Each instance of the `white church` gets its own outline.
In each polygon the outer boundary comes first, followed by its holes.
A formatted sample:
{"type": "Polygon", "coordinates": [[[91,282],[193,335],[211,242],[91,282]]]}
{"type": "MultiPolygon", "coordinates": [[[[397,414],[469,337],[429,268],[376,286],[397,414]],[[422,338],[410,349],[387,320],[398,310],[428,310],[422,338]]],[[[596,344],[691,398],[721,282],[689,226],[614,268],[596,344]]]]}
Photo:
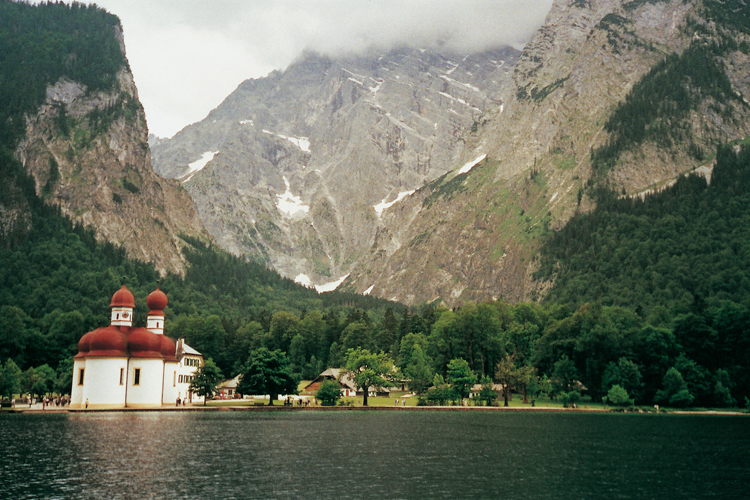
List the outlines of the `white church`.
{"type": "Polygon", "coordinates": [[[168,302],[166,295],[158,289],[149,294],[146,303],[150,310],[145,328],[132,326],[135,303],[133,294],[124,286],[111,297],[111,325],[86,333],[78,343],[78,353],[74,358],[73,378],[71,396],[71,407],[98,409],[151,407],[165,405],[175,405],[178,398],[193,402],[204,401],[189,391],[189,384],[198,368],[203,364],[203,356],[181,340],[176,341],[164,335],[164,310],[168,302]]]}

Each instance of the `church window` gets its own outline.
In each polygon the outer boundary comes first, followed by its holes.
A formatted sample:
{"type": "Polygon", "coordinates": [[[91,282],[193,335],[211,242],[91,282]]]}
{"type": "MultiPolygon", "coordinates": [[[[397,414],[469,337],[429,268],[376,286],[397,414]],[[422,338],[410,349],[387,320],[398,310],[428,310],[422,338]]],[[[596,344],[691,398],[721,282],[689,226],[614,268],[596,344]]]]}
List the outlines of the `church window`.
{"type": "Polygon", "coordinates": [[[119,385],[123,385],[124,383],[124,368],[120,368],[120,374],[119,381],[119,385]]]}
{"type": "Polygon", "coordinates": [[[81,368],[79,372],[79,378],[78,385],[83,385],[84,383],[84,373],[85,369],[83,368],[81,368]]]}
{"type": "Polygon", "coordinates": [[[177,371],[173,372],[173,387],[176,386],[176,372],[177,371]]]}
{"type": "Polygon", "coordinates": [[[135,368],[134,371],[134,380],[133,385],[140,385],[140,379],[141,369],[139,368],[135,368]]]}

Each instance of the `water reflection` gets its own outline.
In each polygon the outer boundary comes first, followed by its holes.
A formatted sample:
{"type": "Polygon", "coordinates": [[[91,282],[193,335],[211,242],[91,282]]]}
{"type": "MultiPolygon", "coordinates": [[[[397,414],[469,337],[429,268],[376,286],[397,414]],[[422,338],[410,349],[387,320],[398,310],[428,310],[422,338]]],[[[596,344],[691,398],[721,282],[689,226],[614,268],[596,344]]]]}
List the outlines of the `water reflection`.
{"type": "Polygon", "coordinates": [[[524,498],[727,498],[744,496],[750,475],[747,463],[750,447],[750,421],[745,417],[666,416],[468,412],[328,412],[110,413],[0,416],[0,483],[3,497],[23,499],[40,498],[524,498]]]}

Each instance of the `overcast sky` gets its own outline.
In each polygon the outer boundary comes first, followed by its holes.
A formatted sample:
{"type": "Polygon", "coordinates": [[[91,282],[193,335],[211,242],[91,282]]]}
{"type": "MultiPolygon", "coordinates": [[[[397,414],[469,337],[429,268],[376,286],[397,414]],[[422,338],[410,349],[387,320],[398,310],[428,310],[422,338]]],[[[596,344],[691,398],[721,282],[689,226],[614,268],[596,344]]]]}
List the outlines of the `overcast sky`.
{"type": "Polygon", "coordinates": [[[204,0],[97,0],[96,4],[119,17],[123,25],[127,55],[146,114],[150,132],[162,137],[170,137],[187,125],[201,120],[244,80],[262,77],[275,69],[284,69],[306,49],[330,54],[374,48],[384,50],[396,45],[427,46],[441,42],[463,53],[505,45],[521,48],[541,25],[553,0],[204,0]]]}

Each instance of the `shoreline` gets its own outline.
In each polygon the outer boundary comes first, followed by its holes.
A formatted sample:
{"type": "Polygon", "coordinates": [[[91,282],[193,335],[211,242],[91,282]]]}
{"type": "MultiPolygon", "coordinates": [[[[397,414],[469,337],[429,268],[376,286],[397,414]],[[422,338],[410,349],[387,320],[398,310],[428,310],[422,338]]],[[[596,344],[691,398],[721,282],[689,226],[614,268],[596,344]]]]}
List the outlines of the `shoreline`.
{"type": "Polygon", "coordinates": [[[49,408],[44,409],[36,408],[4,408],[0,410],[0,414],[36,414],[89,413],[118,412],[200,412],[204,411],[215,412],[219,411],[258,412],[278,411],[289,412],[391,411],[432,412],[437,411],[516,412],[593,413],[608,414],[677,415],[736,416],[750,416],[750,413],[730,410],[674,410],[653,412],[635,411],[626,412],[607,408],[567,408],[538,406],[534,407],[474,407],[452,406],[325,406],[299,407],[278,405],[250,406],[243,405],[239,406],[220,406],[216,405],[206,406],[201,405],[186,407],[162,406],[130,408],[49,408]]]}

